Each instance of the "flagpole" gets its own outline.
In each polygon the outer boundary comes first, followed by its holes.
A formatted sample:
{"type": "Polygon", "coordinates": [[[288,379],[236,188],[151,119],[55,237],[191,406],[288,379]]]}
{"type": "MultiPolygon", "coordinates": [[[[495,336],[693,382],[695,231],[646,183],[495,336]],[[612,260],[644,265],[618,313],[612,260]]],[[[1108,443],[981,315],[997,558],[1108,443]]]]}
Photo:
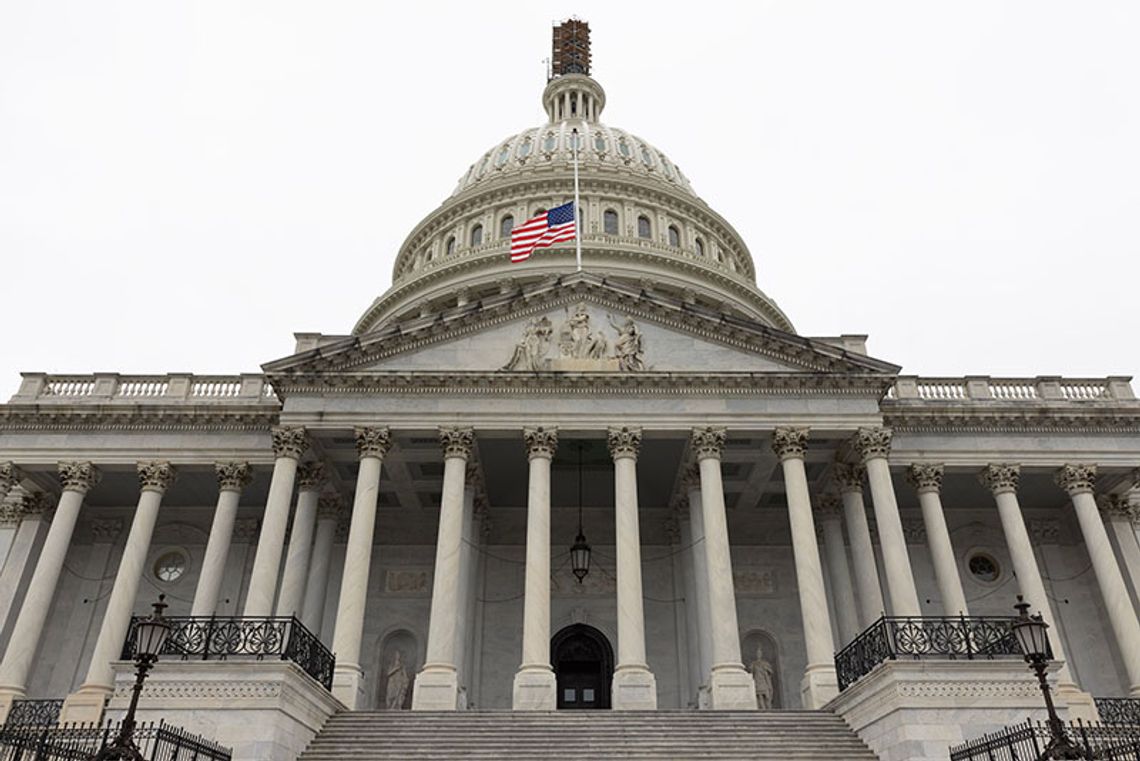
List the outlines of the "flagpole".
{"type": "Polygon", "coordinates": [[[581,239],[582,232],[581,227],[583,218],[580,213],[579,194],[578,149],[579,138],[578,131],[572,129],[573,155],[574,187],[575,242],[576,240],[576,257],[577,271],[582,271],[582,262],[581,239]]]}

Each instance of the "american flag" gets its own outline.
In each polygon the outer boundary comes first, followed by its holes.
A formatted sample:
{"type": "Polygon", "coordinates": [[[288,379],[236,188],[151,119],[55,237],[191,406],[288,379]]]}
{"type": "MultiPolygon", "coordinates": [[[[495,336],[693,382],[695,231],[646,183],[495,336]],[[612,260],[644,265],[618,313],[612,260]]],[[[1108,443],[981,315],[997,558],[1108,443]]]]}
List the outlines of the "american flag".
{"type": "Polygon", "coordinates": [[[555,208],[534,217],[512,231],[511,238],[510,259],[513,264],[527,260],[535,249],[548,247],[557,242],[573,240],[576,235],[576,226],[573,201],[555,208]]]}

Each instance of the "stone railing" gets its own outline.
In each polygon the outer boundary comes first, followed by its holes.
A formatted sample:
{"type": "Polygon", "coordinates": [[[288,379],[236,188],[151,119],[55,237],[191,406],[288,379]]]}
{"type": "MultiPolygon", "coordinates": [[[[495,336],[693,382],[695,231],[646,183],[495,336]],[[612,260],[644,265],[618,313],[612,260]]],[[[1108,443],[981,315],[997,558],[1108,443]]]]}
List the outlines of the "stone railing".
{"type": "Polygon", "coordinates": [[[184,402],[199,404],[230,403],[277,403],[277,398],[262,374],[248,374],[228,376],[180,374],[156,375],[122,375],[114,373],[87,375],[50,375],[42,373],[23,373],[23,380],[19,390],[10,400],[11,404],[92,403],[126,403],[130,404],[184,402]]]}
{"type": "Polygon", "coordinates": [[[954,378],[899,376],[887,394],[887,399],[903,401],[956,402],[990,401],[1009,402],[1051,402],[1136,400],[1129,377],[1118,376],[1105,378],[1062,378],[1058,376],[1040,376],[1033,378],[996,378],[988,376],[970,376],[954,378]]]}

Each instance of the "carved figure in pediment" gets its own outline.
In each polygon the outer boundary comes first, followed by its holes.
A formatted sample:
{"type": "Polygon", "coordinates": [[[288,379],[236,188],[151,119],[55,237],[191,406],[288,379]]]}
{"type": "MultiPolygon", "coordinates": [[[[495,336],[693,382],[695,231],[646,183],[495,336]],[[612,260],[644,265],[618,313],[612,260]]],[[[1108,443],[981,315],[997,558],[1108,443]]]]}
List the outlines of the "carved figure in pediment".
{"type": "Polygon", "coordinates": [[[572,314],[567,311],[567,317],[559,331],[559,349],[563,357],[574,359],[600,359],[605,356],[609,343],[601,331],[591,331],[590,317],[586,303],[580,301],[572,314]]]}
{"type": "Polygon", "coordinates": [[[627,318],[619,327],[610,315],[609,322],[612,328],[619,334],[614,344],[615,356],[619,363],[619,370],[624,371],[637,372],[645,370],[643,347],[643,338],[640,330],[631,318],[627,318]]]}
{"type": "Polygon", "coordinates": [[[762,645],[757,645],[756,656],[750,665],[750,669],[755,683],[755,692],[759,709],[764,710],[772,708],[774,689],[773,668],[770,662],[764,657],[762,645]]]}
{"type": "Polygon", "coordinates": [[[522,340],[516,345],[513,355],[506,365],[501,369],[505,371],[521,370],[532,371],[539,371],[544,369],[545,357],[549,350],[554,326],[546,316],[531,319],[525,327],[522,340]]]}

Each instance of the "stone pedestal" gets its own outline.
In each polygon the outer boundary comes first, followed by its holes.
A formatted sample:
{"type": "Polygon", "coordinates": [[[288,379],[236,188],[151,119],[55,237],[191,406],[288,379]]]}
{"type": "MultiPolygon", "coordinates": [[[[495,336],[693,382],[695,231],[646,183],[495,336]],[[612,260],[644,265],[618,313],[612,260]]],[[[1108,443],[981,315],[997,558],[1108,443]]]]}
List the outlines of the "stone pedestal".
{"type": "MultiPolygon", "coordinates": [[[[1046,713],[1041,693],[1035,677],[1021,659],[987,661],[886,661],[835,697],[823,708],[841,716],[882,761],[925,761],[947,758],[948,747],[1027,719],[1046,719],[1046,713]]],[[[1057,694],[1057,707],[1063,721],[1073,717],[1065,702],[1057,694]]],[[[1058,664],[1051,665],[1051,681],[1055,686],[1058,664]]]]}
{"type": "MultiPolygon", "coordinates": [[[[160,661],[148,677],[139,704],[137,719],[142,722],[161,720],[216,741],[232,749],[234,761],[294,761],[332,714],[346,709],[344,705],[292,662],[267,660],[262,662],[160,661]]],[[[118,720],[128,706],[135,668],[130,662],[114,662],[115,690],[107,709],[109,719],[118,720]]]]}
{"type": "Polygon", "coordinates": [[[101,723],[105,706],[113,691],[100,685],[84,685],[78,690],[66,696],[60,714],[60,724],[96,724],[101,723]]]}
{"type": "Polygon", "coordinates": [[[528,667],[524,666],[515,674],[513,688],[513,698],[512,705],[514,710],[555,710],[557,693],[556,678],[553,670],[546,666],[528,667]]]}
{"type": "Polygon", "coordinates": [[[830,664],[807,665],[800,685],[802,706],[806,709],[815,710],[823,707],[838,694],[838,679],[834,666],[830,664]]]}
{"type": "Polygon", "coordinates": [[[656,679],[646,666],[619,666],[614,672],[611,691],[612,706],[613,710],[656,710],[657,704],[656,679]]]}
{"type": "Polygon", "coordinates": [[[729,664],[727,665],[714,665],[711,672],[709,690],[709,708],[713,710],[755,710],[757,706],[754,679],[740,664],[729,664]]]}
{"type": "Polygon", "coordinates": [[[458,681],[458,673],[455,667],[445,664],[427,664],[416,677],[414,687],[413,710],[444,711],[458,710],[460,706],[460,691],[458,681]]]}

